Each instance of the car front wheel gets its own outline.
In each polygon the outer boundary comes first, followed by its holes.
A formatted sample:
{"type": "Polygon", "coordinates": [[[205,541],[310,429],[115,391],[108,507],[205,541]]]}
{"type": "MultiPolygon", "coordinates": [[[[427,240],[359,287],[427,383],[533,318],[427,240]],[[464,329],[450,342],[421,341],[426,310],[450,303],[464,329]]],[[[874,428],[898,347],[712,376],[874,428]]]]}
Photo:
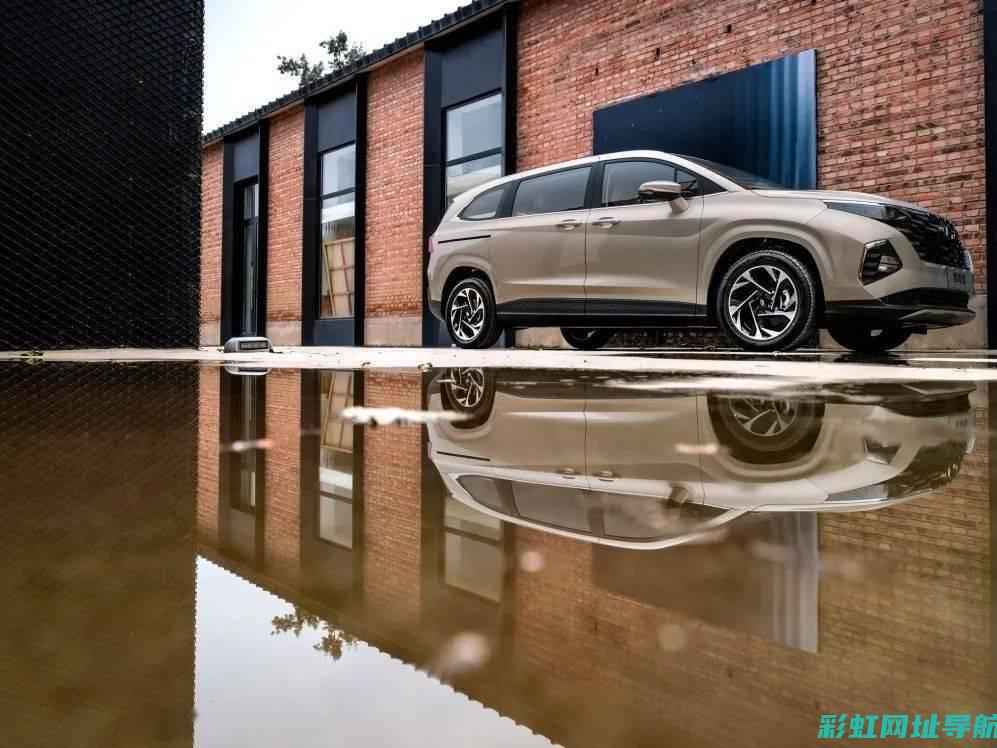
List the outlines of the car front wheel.
{"type": "Polygon", "coordinates": [[[762,352],[793,350],[806,341],[815,331],[817,294],[814,278],[804,264],[788,253],[778,250],[760,250],[740,258],[723,274],[717,294],[715,310],[719,324],[728,338],[745,350],[762,352]]]}
{"type": "Polygon", "coordinates": [[[883,353],[900,345],[907,341],[911,335],[911,331],[896,328],[874,329],[832,327],[828,329],[829,335],[841,346],[854,352],[868,354],[883,353]]]}
{"type": "Polygon", "coordinates": [[[494,296],[488,282],[478,277],[469,277],[458,282],[448,295],[445,310],[445,323],[449,334],[454,342],[461,348],[475,349],[488,348],[495,344],[502,332],[497,319],[494,296]]]}

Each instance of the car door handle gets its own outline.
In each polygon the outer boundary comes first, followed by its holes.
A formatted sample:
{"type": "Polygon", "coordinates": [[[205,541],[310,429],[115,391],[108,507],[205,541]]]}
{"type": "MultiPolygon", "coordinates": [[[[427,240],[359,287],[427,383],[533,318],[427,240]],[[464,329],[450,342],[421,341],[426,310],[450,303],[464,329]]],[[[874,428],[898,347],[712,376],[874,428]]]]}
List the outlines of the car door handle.
{"type": "Polygon", "coordinates": [[[555,472],[559,475],[566,478],[576,478],[579,474],[575,469],[571,468],[558,468],[555,472]]]}
{"type": "Polygon", "coordinates": [[[596,220],[592,222],[593,226],[601,228],[608,228],[617,225],[621,220],[613,217],[604,217],[596,220]]]}
{"type": "Polygon", "coordinates": [[[556,228],[563,231],[568,231],[572,230],[578,226],[580,222],[574,219],[568,219],[566,220],[555,224],[556,228]]]}
{"type": "Polygon", "coordinates": [[[605,470],[600,470],[592,473],[592,477],[596,478],[600,480],[608,481],[618,479],[619,475],[613,471],[605,470]]]}

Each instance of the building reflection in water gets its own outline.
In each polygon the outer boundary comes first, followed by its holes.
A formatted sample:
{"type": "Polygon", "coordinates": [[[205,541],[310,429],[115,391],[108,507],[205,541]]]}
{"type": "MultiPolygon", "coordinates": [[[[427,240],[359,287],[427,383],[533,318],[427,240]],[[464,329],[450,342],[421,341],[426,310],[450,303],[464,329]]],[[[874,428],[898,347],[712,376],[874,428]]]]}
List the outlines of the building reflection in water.
{"type": "Polygon", "coordinates": [[[819,712],[972,712],[984,709],[991,693],[988,597],[989,519],[986,454],[973,446],[972,385],[891,385],[780,399],[660,390],[654,382],[522,372],[448,371],[422,376],[403,372],[270,372],[250,388],[265,407],[260,431],[226,427],[234,393],[249,392],[231,373],[201,371],[201,459],[216,459],[220,477],[212,487],[212,466],[201,465],[198,492],[198,547],[204,556],[359,640],[415,665],[441,671],[464,693],[530,728],[564,742],[676,741],[685,744],[723,744],[746,730],[766,744],[796,745],[811,740],[819,712]],[[465,421],[428,426],[360,428],[340,421],[337,413],[350,404],[463,411],[465,421]],[[265,460],[257,460],[251,544],[225,514],[246,511],[225,444],[235,438],[266,440],[265,460]],[[451,643],[470,631],[482,642],[482,656],[465,668],[437,668],[451,643]]]}

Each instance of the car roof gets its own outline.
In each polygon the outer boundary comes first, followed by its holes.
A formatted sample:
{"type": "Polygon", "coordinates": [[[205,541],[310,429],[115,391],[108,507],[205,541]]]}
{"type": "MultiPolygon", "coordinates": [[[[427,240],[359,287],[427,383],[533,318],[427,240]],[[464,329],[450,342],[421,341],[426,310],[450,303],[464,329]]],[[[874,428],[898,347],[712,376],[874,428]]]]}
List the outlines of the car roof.
{"type": "Polygon", "coordinates": [[[577,159],[555,163],[499,177],[482,184],[460,195],[446,212],[444,220],[451,218],[477,196],[485,191],[512,182],[561,170],[617,160],[647,158],[668,160],[697,174],[704,174],[723,188],[732,192],[743,191],[742,187],[702,165],[691,161],[684,156],[663,151],[642,149],[589,156],[577,159]]]}

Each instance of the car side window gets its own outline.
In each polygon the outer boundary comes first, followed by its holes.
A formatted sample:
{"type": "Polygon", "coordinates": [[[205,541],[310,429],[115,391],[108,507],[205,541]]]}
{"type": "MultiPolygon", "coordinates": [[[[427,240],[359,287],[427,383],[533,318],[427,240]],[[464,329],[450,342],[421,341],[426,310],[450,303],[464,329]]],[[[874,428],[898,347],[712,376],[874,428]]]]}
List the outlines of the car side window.
{"type": "Polygon", "coordinates": [[[485,220],[497,217],[505,191],[505,185],[487,190],[473,199],[460,214],[460,218],[467,220],[485,220]]]}
{"type": "Polygon", "coordinates": [[[638,194],[640,185],[649,181],[678,181],[687,195],[696,195],[700,194],[698,177],[674,166],[663,162],[647,161],[619,161],[606,164],[603,172],[601,206],[612,207],[640,204],[647,201],[638,194]]]}
{"type": "Polygon", "coordinates": [[[676,170],[674,166],[660,162],[642,161],[609,162],[604,166],[601,206],[611,207],[637,204],[644,201],[638,193],[640,185],[646,182],[660,180],[675,181],[676,170]]]}
{"type": "Polygon", "coordinates": [[[584,207],[590,168],[586,166],[551,173],[525,179],[519,184],[512,210],[512,216],[519,216],[576,210],[584,207]]]}

